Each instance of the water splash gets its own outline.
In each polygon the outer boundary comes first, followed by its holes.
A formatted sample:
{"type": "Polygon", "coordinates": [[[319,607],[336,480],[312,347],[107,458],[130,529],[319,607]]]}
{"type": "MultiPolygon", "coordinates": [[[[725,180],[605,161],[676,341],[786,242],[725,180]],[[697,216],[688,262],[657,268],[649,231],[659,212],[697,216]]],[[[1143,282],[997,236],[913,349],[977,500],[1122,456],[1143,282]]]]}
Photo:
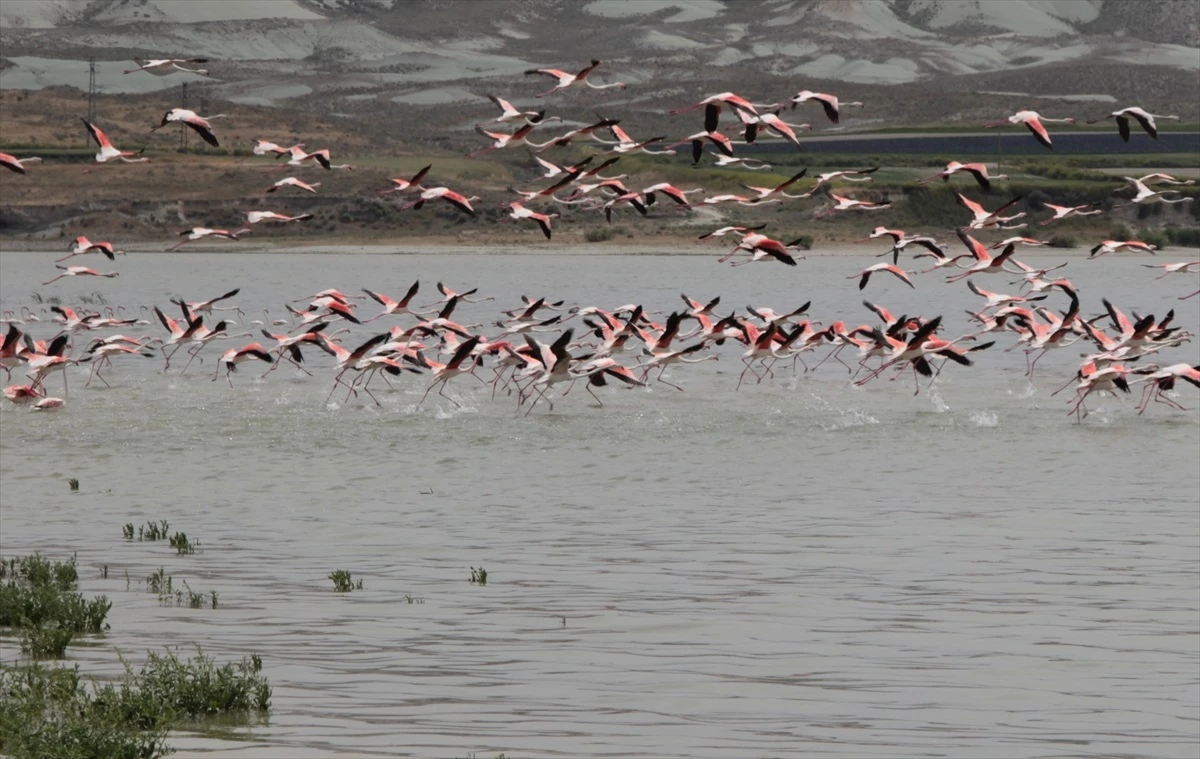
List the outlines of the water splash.
{"type": "Polygon", "coordinates": [[[978,427],[995,427],[999,425],[999,417],[995,412],[988,410],[980,410],[969,413],[969,420],[978,427]]]}
{"type": "Polygon", "coordinates": [[[944,413],[950,410],[949,406],[945,401],[938,388],[935,386],[927,389],[927,395],[933,406],[935,413],[944,413]]]}

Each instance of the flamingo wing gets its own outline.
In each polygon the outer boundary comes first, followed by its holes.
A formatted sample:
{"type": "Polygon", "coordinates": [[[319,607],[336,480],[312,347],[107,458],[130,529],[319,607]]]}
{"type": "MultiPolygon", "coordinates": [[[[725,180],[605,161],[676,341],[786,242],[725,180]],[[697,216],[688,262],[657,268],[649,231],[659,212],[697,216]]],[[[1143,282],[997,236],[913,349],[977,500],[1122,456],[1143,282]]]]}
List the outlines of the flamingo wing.
{"type": "Polygon", "coordinates": [[[1025,125],[1031,132],[1039,142],[1049,149],[1053,149],[1049,134],[1040,120],[1031,117],[1024,121],[1025,125]]]}

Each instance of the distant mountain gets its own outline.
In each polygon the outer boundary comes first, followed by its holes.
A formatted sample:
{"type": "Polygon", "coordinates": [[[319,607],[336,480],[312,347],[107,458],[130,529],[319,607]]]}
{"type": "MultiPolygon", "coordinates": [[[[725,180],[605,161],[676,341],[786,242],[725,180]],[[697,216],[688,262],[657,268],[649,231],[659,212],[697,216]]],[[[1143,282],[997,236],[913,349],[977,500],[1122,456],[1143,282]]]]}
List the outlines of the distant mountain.
{"type": "MultiPolygon", "coordinates": [[[[1101,115],[1116,104],[1138,104],[1200,122],[1200,2],[1193,0],[678,0],[225,0],[4,0],[0,5],[0,89],[33,89],[61,85],[87,89],[87,56],[97,57],[97,82],[102,93],[148,93],[193,81],[207,97],[247,104],[313,109],[328,115],[398,119],[423,134],[452,142],[492,107],[481,96],[493,92],[528,105],[547,83],[521,73],[539,65],[578,70],[593,56],[602,59],[597,81],[625,81],[629,89],[567,96],[570,102],[619,110],[630,125],[660,119],[662,111],[721,90],[735,90],[759,102],[786,98],[803,88],[827,91],[868,104],[843,118],[843,128],[981,122],[1026,107],[1101,115]],[[212,76],[122,74],[134,57],[209,57],[212,76]]],[[[804,110],[803,118],[827,128],[818,109],[804,110]]]]}

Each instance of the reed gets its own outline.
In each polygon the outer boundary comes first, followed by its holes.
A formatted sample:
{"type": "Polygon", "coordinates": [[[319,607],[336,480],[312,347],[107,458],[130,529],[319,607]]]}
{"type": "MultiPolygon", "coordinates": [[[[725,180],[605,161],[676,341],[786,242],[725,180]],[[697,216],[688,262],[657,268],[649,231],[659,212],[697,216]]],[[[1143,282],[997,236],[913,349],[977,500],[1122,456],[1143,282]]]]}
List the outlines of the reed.
{"type": "Polygon", "coordinates": [[[482,566],[477,569],[471,566],[470,583],[474,584],[486,585],[488,580],[488,572],[482,566]]]}
{"type": "Polygon", "coordinates": [[[71,492],[77,492],[79,489],[79,480],[75,478],[70,478],[68,481],[69,488],[71,492]]]}
{"type": "Polygon", "coordinates": [[[363,589],[363,582],[361,578],[355,582],[350,571],[340,569],[332,572],[328,577],[333,583],[335,591],[340,593],[344,593],[363,589]]]}
{"type": "Polygon", "coordinates": [[[196,553],[200,545],[199,541],[190,541],[185,533],[178,532],[169,539],[169,545],[176,550],[178,555],[190,555],[196,553]]]}

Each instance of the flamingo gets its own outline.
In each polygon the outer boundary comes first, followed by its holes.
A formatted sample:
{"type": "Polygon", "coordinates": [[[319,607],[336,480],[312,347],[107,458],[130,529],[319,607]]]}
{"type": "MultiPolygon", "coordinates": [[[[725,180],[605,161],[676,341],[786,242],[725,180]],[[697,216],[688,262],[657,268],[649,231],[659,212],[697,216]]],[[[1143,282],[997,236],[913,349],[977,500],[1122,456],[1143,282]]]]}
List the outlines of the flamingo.
{"type": "Polygon", "coordinates": [[[463,374],[473,374],[475,368],[479,362],[479,356],[471,356],[482,338],[478,336],[474,336],[461,344],[447,363],[443,364],[429,360],[419,350],[416,355],[418,365],[433,371],[434,379],[427,388],[416,408],[420,408],[426,398],[434,387],[438,387],[438,394],[460,407],[459,403],[445,394],[444,389],[449,380],[463,374]]]}
{"type": "Polygon", "coordinates": [[[594,89],[601,90],[615,88],[626,89],[626,84],[618,82],[602,85],[593,84],[589,79],[590,74],[603,62],[597,59],[592,59],[589,65],[574,75],[557,69],[547,68],[530,69],[525,71],[525,75],[544,75],[558,80],[556,85],[549,90],[536,96],[542,98],[560,90],[565,90],[573,86],[584,86],[594,89]]]}
{"type": "Polygon", "coordinates": [[[7,153],[0,152],[0,166],[19,174],[26,174],[25,163],[40,163],[44,160],[39,157],[30,157],[19,159],[7,153]]]}
{"type": "Polygon", "coordinates": [[[1177,185],[1193,185],[1196,183],[1194,179],[1180,180],[1171,175],[1163,173],[1153,173],[1142,177],[1137,180],[1144,184],[1163,183],[1177,185]]]}
{"type": "Polygon", "coordinates": [[[176,70],[199,75],[209,75],[207,69],[191,69],[182,64],[204,64],[208,62],[208,58],[168,59],[152,59],[134,58],[135,62],[139,64],[138,68],[123,71],[123,75],[143,71],[158,75],[168,74],[176,70]]]}
{"type": "Polygon", "coordinates": [[[67,256],[57,259],[57,263],[63,261],[75,256],[95,252],[100,252],[110,260],[115,260],[115,255],[120,254],[124,255],[126,251],[120,250],[114,250],[114,245],[110,242],[103,241],[93,243],[85,236],[79,236],[68,249],[70,252],[67,256]]]}
{"type": "Polygon", "coordinates": [[[732,202],[742,205],[756,205],[761,204],[765,205],[782,202],[782,198],[767,199],[763,197],[752,197],[735,194],[722,194],[702,199],[701,203],[708,205],[714,205],[728,202],[732,202]]]}
{"type": "Polygon", "coordinates": [[[651,155],[675,155],[675,150],[650,150],[647,146],[667,139],[663,136],[654,137],[641,141],[636,141],[621,128],[618,123],[614,122],[608,128],[613,134],[615,141],[602,140],[593,134],[593,138],[607,145],[612,145],[607,152],[623,154],[628,153],[641,152],[651,155]]]}
{"type": "Polygon", "coordinates": [[[1056,221],[1075,216],[1084,216],[1095,215],[1103,213],[1103,209],[1097,207],[1098,203],[1078,205],[1079,206],[1061,206],[1048,203],[1042,203],[1046,208],[1050,209],[1054,212],[1054,216],[1041,222],[1040,226],[1046,226],[1056,221]]]}
{"type": "Polygon", "coordinates": [[[940,178],[948,182],[951,176],[958,172],[965,172],[971,174],[984,192],[991,192],[990,180],[1008,179],[1007,175],[1002,174],[990,175],[987,165],[983,163],[961,163],[957,161],[950,161],[941,172],[926,178],[917,180],[917,184],[924,184],[940,178]]]}
{"type": "Polygon", "coordinates": [[[171,336],[166,340],[161,342],[160,348],[165,360],[163,372],[168,371],[171,358],[183,344],[190,341],[192,337],[202,326],[202,319],[188,319],[186,324],[182,325],[166,316],[156,305],[152,310],[167,330],[171,336]],[[177,346],[168,353],[167,348],[172,345],[177,346]]]}
{"type": "Polygon", "coordinates": [[[31,410],[40,412],[43,411],[56,411],[64,407],[66,403],[64,399],[55,397],[46,397],[39,400],[32,406],[31,410]]]}
{"type": "Polygon", "coordinates": [[[241,235],[250,233],[252,230],[248,228],[239,229],[233,232],[222,229],[213,229],[201,227],[196,227],[179,233],[179,235],[187,238],[165,250],[169,252],[176,250],[189,242],[209,237],[220,237],[232,240],[239,240],[241,235]]]}
{"type": "Polygon", "coordinates": [[[3,389],[3,396],[12,403],[18,405],[25,405],[35,402],[41,394],[37,388],[31,385],[10,385],[3,389]]]}
{"type": "Polygon", "coordinates": [[[318,182],[309,184],[295,177],[288,177],[277,181],[271,186],[264,190],[265,193],[273,193],[284,187],[293,186],[298,188],[315,194],[317,192],[316,188],[322,185],[318,182]]]}
{"type": "Polygon", "coordinates": [[[569,373],[572,379],[587,379],[586,390],[597,400],[598,406],[603,406],[602,400],[591,390],[592,386],[605,386],[608,378],[616,379],[631,387],[645,387],[646,383],[636,377],[631,370],[620,364],[611,357],[606,356],[591,359],[570,370],[569,373]]]}
{"type": "MultiPolygon", "coordinates": [[[[1036,247],[1046,246],[1050,244],[1049,241],[1038,240],[1033,238],[1016,236],[1018,237],[1010,237],[989,246],[990,250],[1000,249],[1010,244],[1017,244],[1025,246],[1036,247]]],[[[1050,270],[1044,270],[1043,273],[1050,270]]]]}
{"type": "Polygon", "coordinates": [[[421,169],[409,179],[399,178],[391,178],[390,180],[394,185],[389,189],[378,191],[381,195],[404,191],[410,189],[425,189],[420,185],[424,178],[432,167],[432,165],[427,165],[421,169]]]}
{"type": "Polygon", "coordinates": [[[422,315],[411,309],[409,305],[412,299],[417,293],[419,289],[419,279],[412,284],[404,297],[399,301],[394,300],[382,294],[363,288],[364,292],[384,308],[378,315],[367,320],[369,322],[387,315],[398,315],[406,313],[416,316],[422,315]]]}
{"type": "Polygon", "coordinates": [[[1200,260],[1183,262],[1166,264],[1153,265],[1141,264],[1146,268],[1154,268],[1163,269],[1164,273],[1154,279],[1161,279],[1173,273],[1193,273],[1191,267],[1196,266],[1200,266],[1200,260]]]}
{"type": "Polygon", "coordinates": [[[1125,181],[1131,184],[1136,191],[1135,196],[1131,199],[1130,204],[1134,204],[1154,202],[1164,202],[1170,204],[1192,202],[1194,197],[1178,197],[1172,200],[1164,196],[1168,194],[1180,195],[1180,191],[1170,190],[1153,191],[1140,180],[1129,177],[1122,177],[1125,181]]]}
{"type": "Polygon", "coordinates": [[[207,314],[211,315],[214,310],[237,311],[237,307],[216,307],[215,304],[234,297],[239,294],[241,288],[236,288],[219,296],[204,301],[194,302],[185,302],[181,299],[171,299],[172,303],[180,306],[184,311],[186,317],[190,322],[195,314],[207,314]]]}
{"type": "Polygon", "coordinates": [[[285,222],[301,222],[309,220],[313,218],[313,214],[309,213],[302,214],[295,216],[290,216],[270,211],[246,211],[247,223],[254,224],[264,221],[285,222]]]}
{"type": "Polygon", "coordinates": [[[509,208],[510,219],[514,220],[529,219],[535,221],[541,229],[547,240],[551,239],[551,219],[559,217],[559,213],[544,214],[535,212],[527,208],[520,201],[513,201],[501,207],[509,208]]]}
{"type": "Polygon", "coordinates": [[[1015,245],[1011,244],[1005,247],[1001,253],[993,257],[986,247],[961,228],[955,231],[963,243],[977,261],[960,274],[945,278],[947,282],[955,282],[975,274],[998,273],[1005,271],[1022,274],[1021,270],[1014,272],[1004,269],[1004,266],[1015,252],[1015,245]]]}
{"type": "Polygon", "coordinates": [[[731,233],[743,235],[749,232],[754,232],[759,231],[765,228],[767,224],[763,223],[752,227],[748,226],[725,226],[704,234],[698,237],[699,242],[716,237],[720,237],[731,233]]]}
{"type": "Polygon", "coordinates": [[[718,153],[709,153],[714,159],[715,167],[736,166],[750,171],[761,170],[768,170],[772,168],[772,165],[759,159],[728,156],[718,153]]]}
{"type": "Polygon", "coordinates": [[[1050,123],[1058,123],[1075,124],[1075,118],[1050,118],[1042,116],[1035,111],[1029,110],[1022,110],[1009,117],[1004,121],[984,125],[986,129],[1010,125],[1024,124],[1038,141],[1049,149],[1053,149],[1050,135],[1043,124],[1050,123]]]}
{"type": "Polygon", "coordinates": [[[837,96],[829,94],[814,92],[807,90],[803,90],[791,99],[792,108],[801,103],[811,100],[815,100],[820,103],[830,121],[835,124],[839,124],[839,109],[845,107],[863,107],[863,102],[840,102],[837,96]]]}
{"type": "Polygon", "coordinates": [[[810,196],[817,189],[823,185],[831,182],[835,179],[841,179],[845,181],[860,182],[868,182],[872,180],[871,175],[880,168],[879,166],[860,170],[846,170],[823,173],[816,177],[816,183],[809,191],[810,196]]]}
{"type": "Polygon", "coordinates": [[[1130,141],[1130,117],[1136,120],[1145,132],[1152,138],[1157,140],[1158,136],[1156,119],[1179,121],[1179,117],[1174,115],[1160,115],[1152,114],[1137,106],[1133,106],[1119,110],[1099,119],[1088,121],[1087,124],[1093,124],[1110,119],[1115,119],[1117,124],[1120,136],[1125,143],[1130,141]]]}
{"type": "Polygon", "coordinates": [[[173,108],[164,114],[160,124],[151,128],[151,132],[174,122],[181,122],[200,135],[205,142],[214,147],[219,147],[219,143],[212,129],[210,120],[225,117],[225,113],[206,117],[201,117],[193,111],[181,108],[173,108]]]}
{"type": "Polygon", "coordinates": [[[233,388],[231,376],[233,372],[237,370],[237,365],[251,359],[261,360],[269,364],[273,363],[272,357],[260,343],[254,342],[239,348],[229,349],[216,361],[216,370],[211,381],[217,381],[221,366],[225,366],[227,380],[231,388],[233,388]]]}
{"type": "Polygon", "coordinates": [[[995,308],[1000,306],[1044,300],[1047,296],[1044,295],[1032,297],[1026,297],[1018,295],[1010,295],[984,290],[977,287],[972,280],[968,279],[967,284],[971,292],[987,300],[986,308],[995,308]]]}
{"type": "Polygon", "coordinates": [[[964,256],[952,258],[948,257],[943,249],[939,246],[934,238],[920,235],[908,237],[904,230],[889,229],[882,226],[878,226],[867,237],[857,242],[865,242],[870,239],[874,239],[884,236],[892,237],[892,248],[879,256],[893,254],[893,264],[898,263],[898,258],[901,251],[910,244],[918,245],[927,249],[928,253],[918,253],[916,257],[926,256],[935,258],[938,262],[934,268],[940,268],[950,265],[964,256]]]}
{"type": "MultiPolygon", "coordinates": [[[[716,114],[719,114],[720,105],[726,105],[740,112],[744,112],[754,115],[758,115],[758,108],[768,109],[775,108],[777,105],[767,105],[757,106],[746,99],[731,92],[725,92],[707,97],[697,103],[684,107],[672,110],[670,115],[678,115],[699,108],[703,107],[707,110],[713,106],[717,106],[716,114]]],[[[716,131],[715,123],[708,131],[716,131]]]]}
{"type": "Polygon", "coordinates": [[[60,266],[56,264],[56,268],[64,272],[57,276],[41,284],[47,285],[65,277],[82,276],[96,276],[100,277],[111,278],[119,276],[119,272],[102,273],[88,267],[80,266],[60,266]]]}
{"type": "Polygon", "coordinates": [[[666,151],[690,142],[692,146],[692,152],[693,164],[698,164],[703,154],[703,146],[705,140],[711,141],[722,154],[733,157],[733,144],[729,137],[717,131],[702,131],[687,137],[674,144],[666,146],[666,151]]]}
{"type": "MultiPolygon", "coordinates": [[[[111,365],[111,357],[120,354],[136,355],[148,358],[154,358],[155,354],[151,352],[142,352],[141,348],[145,348],[145,344],[133,340],[131,345],[123,345],[116,341],[116,337],[108,340],[97,340],[87,349],[88,359],[93,364],[85,387],[89,387],[92,380],[99,378],[107,387],[111,387],[101,374],[102,368],[106,365],[111,365]]],[[[122,337],[121,340],[130,340],[122,337]]]]}
{"type": "Polygon", "coordinates": [[[1026,216],[1026,211],[1010,216],[1005,217],[998,215],[1022,200],[1022,196],[1018,195],[992,212],[986,211],[981,205],[970,200],[960,193],[956,193],[958,203],[972,212],[974,219],[967,228],[972,230],[988,227],[995,227],[1001,229],[1013,229],[1026,226],[1025,222],[1015,225],[1008,225],[1004,223],[1015,221],[1026,216]]]}
{"type": "Polygon", "coordinates": [[[545,114],[545,110],[535,111],[521,111],[514,107],[509,101],[488,93],[487,98],[501,109],[501,115],[496,117],[491,121],[500,123],[521,122],[528,124],[536,124],[542,121],[545,114]]]}
{"type": "Polygon", "coordinates": [[[269,141],[258,139],[254,139],[255,144],[252,150],[252,155],[266,155],[270,153],[276,154],[276,158],[289,154],[294,150],[301,150],[306,146],[299,144],[286,148],[269,141]]]}
{"type": "Polygon", "coordinates": [[[789,249],[797,245],[799,241],[788,244],[761,234],[753,232],[744,235],[742,241],[732,250],[717,262],[722,263],[739,251],[749,252],[750,257],[746,260],[733,265],[737,266],[758,261],[773,259],[790,266],[795,266],[796,262],[789,249]]]}
{"type": "Polygon", "coordinates": [[[145,148],[138,151],[122,151],[115,148],[104,133],[98,127],[82,118],[81,120],[100,149],[95,158],[96,162],[103,163],[115,158],[127,163],[146,162],[150,161],[149,157],[133,158],[143,153],[145,148]]]}
{"type": "Polygon", "coordinates": [[[435,187],[421,191],[417,200],[401,206],[401,210],[412,208],[418,211],[426,201],[441,199],[472,216],[476,215],[470,202],[480,200],[478,196],[467,197],[446,187],[435,187]]]}
{"type": "Polygon", "coordinates": [[[757,193],[760,200],[777,193],[787,198],[795,198],[808,197],[808,195],[791,195],[785,192],[786,189],[805,176],[807,172],[807,167],[774,187],[763,187],[751,186],[742,182],[741,186],[747,189],[757,193]]]}
{"type": "Polygon", "coordinates": [[[477,125],[474,131],[494,141],[491,145],[480,150],[467,154],[467,158],[473,158],[484,153],[502,149],[508,147],[517,147],[521,145],[527,145],[536,149],[541,149],[553,145],[561,138],[557,138],[541,143],[535,143],[527,139],[528,135],[542,122],[538,122],[524,125],[511,134],[507,133],[487,130],[477,125]]]}
{"type": "Polygon", "coordinates": [[[1152,397],[1155,402],[1161,402],[1178,409],[1188,410],[1164,395],[1174,388],[1176,380],[1181,379],[1190,383],[1200,388],[1200,366],[1192,366],[1185,363],[1179,363],[1152,371],[1145,376],[1129,384],[1149,383],[1144,390],[1142,399],[1138,407],[1139,415],[1143,415],[1152,397]]]}
{"type": "Polygon", "coordinates": [[[812,125],[807,123],[799,124],[791,124],[779,117],[778,112],[772,113],[766,113],[755,116],[739,110],[736,112],[742,125],[733,125],[726,129],[744,129],[744,138],[747,144],[753,144],[758,135],[759,128],[763,127],[786,140],[799,149],[801,147],[794,129],[812,130],[812,125]]]}
{"type": "Polygon", "coordinates": [[[1111,253],[1127,250],[1133,252],[1147,252],[1154,256],[1157,246],[1140,241],[1125,241],[1105,240],[1092,248],[1090,251],[1089,259],[1096,258],[1111,253]]]}
{"type": "Polygon", "coordinates": [[[860,272],[847,278],[848,279],[860,278],[858,290],[863,290],[866,286],[872,274],[876,272],[885,271],[892,274],[903,281],[911,287],[909,288],[916,288],[908,277],[908,273],[896,266],[882,262],[868,267],[864,269],[860,272]]]}
{"type": "Polygon", "coordinates": [[[838,211],[857,210],[881,210],[890,207],[890,202],[877,203],[873,202],[856,200],[829,192],[829,196],[835,201],[835,205],[815,215],[815,218],[822,218],[838,211]]]}

